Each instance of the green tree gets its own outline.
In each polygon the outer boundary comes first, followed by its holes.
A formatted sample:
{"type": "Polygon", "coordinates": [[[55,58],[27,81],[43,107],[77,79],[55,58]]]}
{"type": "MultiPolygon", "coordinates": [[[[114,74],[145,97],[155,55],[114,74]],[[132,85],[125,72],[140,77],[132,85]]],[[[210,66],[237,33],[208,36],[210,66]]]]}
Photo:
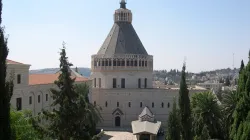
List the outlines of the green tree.
{"type": "Polygon", "coordinates": [[[11,118],[11,122],[12,138],[14,140],[35,140],[39,139],[37,133],[33,127],[32,125],[31,118],[32,114],[31,111],[25,110],[21,111],[17,111],[13,109],[12,108],[10,114],[11,118]]]}
{"type": "Polygon", "coordinates": [[[9,89],[12,87],[11,83],[6,82],[6,59],[8,55],[7,38],[5,38],[4,31],[3,27],[1,26],[2,20],[2,0],[0,0],[0,139],[2,140],[9,140],[11,137],[10,118],[10,103],[11,93],[9,89]]]}
{"type": "Polygon", "coordinates": [[[193,131],[195,135],[199,137],[202,136],[202,133],[204,125],[206,125],[209,132],[209,134],[211,137],[212,138],[223,138],[223,136],[221,136],[222,130],[222,125],[221,127],[222,119],[221,110],[219,104],[218,106],[218,101],[216,97],[213,93],[209,92],[202,92],[200,93],[196,93],[196,94],[192,96],[192,100],[191,104],[192,106],[193,126],[193,131]]]}
{"type": "Polygon", "coordinates": [[[244,68],[245,67],[244,62],[242,59],[240,68],[239,73],[241,73],[241,72],[244,68]]]}
{"type": "Polygon", "coordinates": [[[208,132],[208,127],[205,125],[204,124],[201,135],[199,136],[196,135],[194,138],[194,140],[209,140],[210,139],[209,130],[208,132]]]}
{"type": "Polygon", "coordinates": [[[202,130],[201,139],[204,140],[209,140],[210,138],[210,137],[207,125],[204,125],[204,126],[202,130]]]}
{"type": "Polygon", "coordinates": [[[65,47],[62,48],[60,55],[61,55],[60,60],[60,70],[61,72],[58,79],[55,83],[59,89],[51,89],[52,95],[54,101],[51,107],[56,108],[51,112],[47,111],[43,111],[43,113],[38,117],[34,120],[44,119],[48,119],[46,120],[50,123],[40,123],[36,121],[33,121],[33,124],[36,129],[40,131],[41,137],[50,137],[54,139],[62,140],[79,139],[89,140],[93,139],[97,139],[99,135],[98,136],[94,136],[95,125],[100,121],[98,119],[99,115],[95,108],[88,102],[87,96],[88,90],[87,86],[76,86],[74,82],[75,79],[71,78],[70,66],[72,66],[72,64],[68,62],[66,55],[65,47]]]}
{"type": "MultiPolygon", "coordinates": [[[[238,87],[237,92],[237,103],[236,108],[233,114],[233,123],[231,127],[230,136],[231,139],[237,140],[241,140],[243,135],[245,136],[246,133],[249,133],[248,129],[249,128],[244,125],[248,124],[248,119],[250,107],[250,60],[247,65],[243,68],[243,64],[241,67],[241,71],[240,71],[238,87]]],[[[250,59],[250,55],[249,53],[249,57],[250,59]]]]}
{"type": "MultiPolygon", "coordinates": [[[[77,84],[74,86],[75,88],[76,93],[79,95],[79,101],[82,102],[83,105],[80,104],[78,108],[79,108],[79,112],[82,112],[82,117],[86,119],[83,120],[88,120],[83,122],[82,122],[81,126],[85,126],[90,130],[88,130],[91,137],[94,137],[96,132],[96,127],[97,123],[101,122],[102,120],[102,118],[100,112],[101,108],[90,103],[89,100],[88,96],[89,92],[89,86],[85,83],[83,84],[77,84]],[[80,110],[85,110],[84,112],[80,110]]],[[[97,137],[98,137],[102,135],[102,133],[100,134],[99,133],[97,137]]]]}
{"type": "Polygon", "coordinates": [[[237,92],[235,91],[231,91],[229,92],[223,93],[222,96],[222,113],[224,114],[223,117],[224,134],[225,138],[224,136],[225,139],[229,139],[229,134],[231,125],[233,122],[233,113],[235,110],[237,102],[237,92]]]}
{"type": "Polygon", "coordinates": [[[192,134],[192,126],[191,111],[190,106],[189,91],[186,82],[186,75],[185,70],[186,68],[185,63],[182,68],[182,72],[180,85],[179,96],[179,103],[181,126],[181,130],[182,138],[186,140],[191,140],[193,139],[192,134]]]}
{"type": "Polygon", "coordinates": [[[169,114],[168,122],[167,131],[166,140],[179,140],[181,139],[180,134],[180,123],[179,114],[178,114],[179,112],[176,106],[176,99],[174,99],[173,107],[171,112],[169,114]]]}

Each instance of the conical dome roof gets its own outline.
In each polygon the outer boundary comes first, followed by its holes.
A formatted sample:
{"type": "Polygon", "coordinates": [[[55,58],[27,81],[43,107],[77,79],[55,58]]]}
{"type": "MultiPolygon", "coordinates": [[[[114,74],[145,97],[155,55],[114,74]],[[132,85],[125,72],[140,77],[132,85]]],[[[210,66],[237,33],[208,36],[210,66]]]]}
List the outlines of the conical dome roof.
{"type": "MultiPolygon", "coordinates": [[[[121,8],[115,11],[114,18],[115,22],[111,30],[97,54],[99,55],[103,55],[106,57],[111,57],[118,54],[135,54],[148,55],[148,54],[136,32],[131,23],[132,21],[132,15],[131,11],[125,8],[121,8]]],[[[121,4],[123,4],[122,1],[121,4]]]]}
{"type": "Polygon", "coordinates": [[[111,57],[116,54],[139,54],[148,55],[148,54],[142,43],[139,38],[131,23],[125,23],[119,22],[121,23],[114,23],[114,24],[109,34],[103,44],[101,48],[99,49],[98,54],[102,54],[108,57],[111,57]]]}

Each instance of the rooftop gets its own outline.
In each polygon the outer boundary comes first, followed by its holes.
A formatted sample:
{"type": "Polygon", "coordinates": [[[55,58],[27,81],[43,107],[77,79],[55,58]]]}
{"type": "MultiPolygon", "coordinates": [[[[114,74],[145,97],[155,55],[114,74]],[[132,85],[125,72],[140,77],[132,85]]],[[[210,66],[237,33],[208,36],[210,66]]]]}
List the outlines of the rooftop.
{"type": "Polygon", "coordinates": [[[19,62],[8,59],[6,59],[6,63],[8,64],[21,65],[29,65],[27,64],[26,64],[19,62]]]}
{"type": "Polygon", "coordinates": [[[116,54],[135,54],[148,55],[148,54],[142,43],[139,38],[136,32],[131,23],[124,23],[120,22],[122,23],[114,23],[114,24],[110,32],[107,37],[102,46],[99,50],[97,54],[101,54],[106,56],[108,57],[112,57],[116,54]]]}
{"type": "MultiPolygon", "coordinates": [[[[49,84],[53,84],[54,82],[54,81],[58,80],[59,75],[61,74],[57,73],[54,73],[56,74],[30,74],[29,77],[29,85],[34,85],[49,84]]],[[[72,78],[76,78],[75,81],[76,82],[81,82],[88,81],[88,79],[84,77],[79,77],[71,76],[72,78]]]]}
{"type": "Polygon", "coordinates": [[[150,117],[154,117],[152,113],[149,109],[148,107],[145,107],[139,116],[140,117],[144,117],[142,116],[148,115],[150,117]]]}

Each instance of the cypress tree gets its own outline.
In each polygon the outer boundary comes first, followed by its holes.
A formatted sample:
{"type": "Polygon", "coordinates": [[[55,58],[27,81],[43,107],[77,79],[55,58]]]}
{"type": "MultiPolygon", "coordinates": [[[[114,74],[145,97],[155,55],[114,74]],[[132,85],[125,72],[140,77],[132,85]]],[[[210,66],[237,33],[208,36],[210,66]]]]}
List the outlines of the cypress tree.
{"type": "Polygon", "coordinates": [[[179,116],[178,112],[179,113],[177,108],[176,105],[176,99],[174,99],[173,107],[172,110],[169,115],[168,122],[167,133],[166,140],[179,140],[181,139],[180,134],[180,123],[179,116]]]}
{"type": "Polygon", "coordinates": [[[244,61],[242,59],[240,68],[239,73],[242,73],[240,72],[244,69],[245,65],[244,67],[244,61]]]}
{"type": "MultiPolygon", "coordinates": [[[[243,135],[244,135],[247,133],[249,133],[249,127],[244,124],[250,124],[246,121],[250,120],[248,118],[249,115],[248,115],[250,108],[250,60],[247,65],[244,68],[243,65],[245,63],[242,63],[240,71],[239,82],[237,92],[238,92],[237,99],[238,100],[237,103],[236,108],[233,115],[233,123],[231,127],[230,136],[231,139],[236,140],[241,140],[243,135]]],[[[249,53],[249,57],[250,59],[250,55],[249,53]]]]}
{"type": "Polygon", "coordinates": [[[54,118],[53,119],[51,127],[51,131],[55,132],[55,136],[58,136],[60,140],[65,140],[70,139],[70,136],[72,136],[72,123],[73,125],[75,120],[74,117],[75,114],[74,109],[74,102],[76,101],[77,95],[73,88],[74,79],[71,78],[70,67],[72,64],[68,62],[68,58],[66,57],[66,53],[64,45],[61,51],[60,56],[61,54],[60,61],[60,69],[61,73],[59,76],[58,81],[55,81],[55,83],[59,89],[60,90],[52,89],[51,88],[52,95],[55,100],[53,104],[51,105],[58,106],[59,104],[59,110],[55,110],[55,112],[58,117],[54,118]]]}
{"type": "Polygon", "coordinates": [[[7,69],[6,63],[6,59],[8,55],[7,39],[5,38],[4,34],[4,30],[2,26],[1,27],[2,19],[2,0],[0,0],[0,139],[3,140],[10,140],[11,136],[10,119],[10,105],[11,91],[14,89],[10,90],[13,85],[14,84],[6,82],[6,67],[7,69]]]}
{"type": "Polygon", "coordinates": [[[181,126],[181,130],[182,138],[185,140],[192,140],[192,127],[191,110],[190,106],[189,91],[186,82],[186,72],[185,74],[186,65],[184,64],[182,68],[182,72],[180,85],[179,96],[179,102],[180,114],[181,126]]]}

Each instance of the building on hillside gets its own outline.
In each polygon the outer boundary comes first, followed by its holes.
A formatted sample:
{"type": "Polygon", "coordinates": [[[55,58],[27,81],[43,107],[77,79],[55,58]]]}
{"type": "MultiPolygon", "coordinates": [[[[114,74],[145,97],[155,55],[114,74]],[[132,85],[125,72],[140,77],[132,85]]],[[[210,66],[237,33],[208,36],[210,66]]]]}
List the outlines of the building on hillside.
{"type": "MultiPolygon", "coordinates": [[[[97,53],[91,56],[91,77],[92,82],[91,99],[92,103],[102,107],[101,114],[103,118],[103,122],[98,125],[100,127],[112,127],[117,128],[121,127],[126,128],[131,128],[131,122],[137,120],[139,115],[146,106],[152,111],[155,119],[162,122],[162,124],[166,124],[173,102],[174,97],[178,97],[179,89],[167,88],[168,89],[153,88],[153,55],[148,54],[136,32],[132,25],[132,12],[126,8],[126,2],[123,0],[120,3],[120,8],[114,11],[114,23],[103,44],[97,53]]],[[[189,90],[190,96],[194,93],[204,91],[204,87],[198,89],[194,87],[189,90]]]]}
{"type": "Polygon", "coordinates": [[[206,82],[204,83],[198,83],[197,85],[201,87],[205,88],[209,90],[213,90],[212,89],[216,91],[221,90],[221,89],[223,85],[223,83],[220,83],[216,82],[218,83],[210,82],[206,82]]]}
{"type": "MultiPolygon", "coordinates": [[[[53,100],[51,96],[50,88],[57,88],[55,84],[54,85],[54,81],[58,79],[59,73],[60,72],[53,74],[29,74],[29,71],[30,65],[10,60],[7,60],[7,73],[6,80],[10,79],[10,77],[13,77],[14,83],[14,89],[13,94],[11,100],[11,106],[16,109],[20,110],[24,109],[31,110],[33,115],[36,115],[42,111],[42,109],[43,109],[49,110],[54,109],[49,106],[52,104],[53,100]]],[[[76,83],[83,83],[88,81],[88,79],[78,74],[74,71],[72,70],[71,72],[72,78],[75,78],[76,83]]]]}

